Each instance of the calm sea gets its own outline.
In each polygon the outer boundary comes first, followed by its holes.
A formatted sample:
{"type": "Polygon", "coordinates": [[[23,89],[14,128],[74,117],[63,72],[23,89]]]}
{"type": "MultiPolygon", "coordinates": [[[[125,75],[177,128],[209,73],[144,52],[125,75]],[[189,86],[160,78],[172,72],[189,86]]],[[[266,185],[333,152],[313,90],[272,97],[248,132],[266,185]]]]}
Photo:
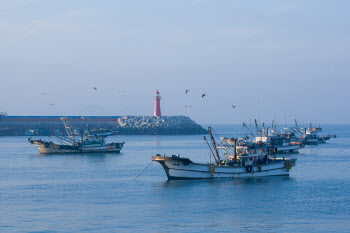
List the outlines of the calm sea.
{"type": "MultiPolygon", "coordinates": [[[[278,177],[247,179],[200,181],[167,181],[165,173],[160,164],[154,163],[137,179],[133,180],[151,161],[151,156],[157,153],[169,155],[178,154],[199,162],[209,162],[209,152],[202,135],[194,136],[118,136],[109,140],[126,141],[122,154],[95,154],[39,155],[35,146],[28,147],[27,137],[0,137],[0,232],[199,232],[203,231],[240,232],[350,232],[350,125],[322,125],[325,133],[337,134],[337,138],[333,139],[322,145],[301,149],[299,154],[292,156],[298,159],[296,165],[290,172],[290,177],[278,177]]],[[[219,135],[232,136],[233,131],[238,132],[239,125],[213,125],[214,129],[219,135]]]]}

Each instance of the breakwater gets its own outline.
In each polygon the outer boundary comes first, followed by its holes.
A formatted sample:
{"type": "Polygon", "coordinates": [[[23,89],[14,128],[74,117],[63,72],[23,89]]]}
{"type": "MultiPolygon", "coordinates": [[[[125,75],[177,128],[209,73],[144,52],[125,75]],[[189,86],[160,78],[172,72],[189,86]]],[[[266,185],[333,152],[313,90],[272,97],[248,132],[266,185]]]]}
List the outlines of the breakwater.
{"type": "MultiPolygon", "coordinates": [[[[204,134],[208,133],[205,129],[188,117],[184,116],[163,116],[159,117],[149,116],[123,116],[117,117],[79,116],[70,116],[72,117],[67,117],[73,129],[77,130],[77,132],[83,131],[87,129],[97,129],[101,128],[106,129],[110,129],[116,131],[122,135],[181,135],[204,134]]],[[[30,116],[26,117],[15,117],[7,116],[0,118],[0,136],[37,136],[60,135],[65,135],[65,130],[60,117],[34,117],[30,116]]]]}

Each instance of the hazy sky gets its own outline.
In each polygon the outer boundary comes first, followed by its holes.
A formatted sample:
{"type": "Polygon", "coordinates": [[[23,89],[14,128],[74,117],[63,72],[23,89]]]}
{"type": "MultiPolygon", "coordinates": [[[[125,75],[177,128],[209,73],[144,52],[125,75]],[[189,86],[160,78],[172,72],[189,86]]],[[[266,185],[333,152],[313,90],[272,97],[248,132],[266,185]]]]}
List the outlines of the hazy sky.
{"type": "Polygon", "coordinates": [[[314,121],[322,123],[350,123],[350,1],[283,1],[181,0],[99,1],[79,0],[75,1],[19,0],[0,0],[0,111],[7,111],[9,115],[152,115],[154,107],[154,93],[158,87],[162,98],[161,105],[163,115],[186,115],[200,123],[240,123],[254,117],[269,123],[274,117],[281,123],[297,118],[302,122],[314,121]],[[123,90],[127,96],[120,95],[119,90],[123,90]],[[192,90],[185,96],[185,89],[192,90]],[[201,98],[202,93],[208,94],[205,98],[201,98]],[[192,105],[190,110],[184,105],[192,105]],[[234,110],[232,104],[238,106],[234,110]],[[99,91],[93,90],[94,85],[99,91]]]}

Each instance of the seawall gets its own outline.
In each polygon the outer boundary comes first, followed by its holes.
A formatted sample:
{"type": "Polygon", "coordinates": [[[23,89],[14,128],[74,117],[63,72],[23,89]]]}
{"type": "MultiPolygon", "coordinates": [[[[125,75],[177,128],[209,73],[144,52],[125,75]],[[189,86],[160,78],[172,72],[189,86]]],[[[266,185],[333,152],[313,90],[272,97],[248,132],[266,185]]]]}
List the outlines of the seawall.
{"type": "MultiPolygon", "coordinates": [[[[204,134],[208,133],[205,129],[188,117],[184,116],[163,116],[159,117],[149,116],[128,116],[110,117],[106,116],[102,117],[94,116],[68,116],[67,118],[73,129],[75,129],[79,132],[88,128],[92,129],[96,129],[100,128],[109,129],[116,131],[122,135],[183,135],[204,134]]],[[[56,116],[44,117],[46,116],[18,116],[16,117],[6,116],[1,118],[0,119],[0,136],[37,136],[60,135],[65,135],[65,130],[60,117],[56,116]]]]}

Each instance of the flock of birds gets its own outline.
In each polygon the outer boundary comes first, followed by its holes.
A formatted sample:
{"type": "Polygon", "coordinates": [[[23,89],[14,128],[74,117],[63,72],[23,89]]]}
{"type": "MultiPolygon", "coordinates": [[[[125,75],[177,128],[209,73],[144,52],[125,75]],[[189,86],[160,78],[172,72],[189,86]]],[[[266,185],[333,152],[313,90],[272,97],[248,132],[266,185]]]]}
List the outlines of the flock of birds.
{"type": "MultiPolygon", "coordinates": [[[[124,92],[125,91],[117,91],[124,96],[126,96],[124,92]]],[[[207,95],[203,93],[201,96],[202,99],[207,95]]],[[[185,92],[185,95],[186,93],[187,95],[190,90],[187,89],[185,92]]],[[[186,105],[184,106],[189,109],[193,106],[189,106],[186,105]]],[[[44,96],[49,94],[45,92],[41,95],[44,96]]],[[[55,104],[49,103],[50,106],[56,106],[55,104]]],[[[93,88],[95,89],[93,90],[98,91],[98,88],[96,87],[93,88]]],[[[236,106],[232,105],[233,108],[236,108],[236,106]]]]}
{"type": "MultiPolygon", "coordinates": [[[[186,105],[184,106],[189,109],[193,106],[189,106],[186,105]]],[[[187,90],[186,89],[185,94],[189,94],[187,93],[191,90],[187,90]]],[[[207,94],[202,94],[202,98],[204,98],[206,95],[207,94]]]]}
{"type": "MultiPolygon", "coordinates": [[[[57,105],[50,103],[49,102],[49,106],[51,106],[55,107],[57,105]]],[[[44,92],[43,94],[42,92],[42,96],[46,96],[44,95],[48,96],[48,93],[44,92]]]]}
{"type": "MultiPolygon", "coordinates": [[[[125,96],[125,93],[122,91],[117,91],[120,93],[124,96],[125,96]]],[[[95,87],[94,86],[94,90],[97,91],[99,89],[95,87]]]]}
{"type": "MultiPolygon", "coordinates": [[[[202,94],[201,96],[203,99],[206,95],[207,94],[202,94]]],[[[186,106],[188,105],[184,106],[189,109],[193,106],[186,106]]],[[[186,94],[191,90],[186,90],[185,93],[186,94]]],[[[236,108],[236,106],[232,105],[233,108],[236,108]]]]}

